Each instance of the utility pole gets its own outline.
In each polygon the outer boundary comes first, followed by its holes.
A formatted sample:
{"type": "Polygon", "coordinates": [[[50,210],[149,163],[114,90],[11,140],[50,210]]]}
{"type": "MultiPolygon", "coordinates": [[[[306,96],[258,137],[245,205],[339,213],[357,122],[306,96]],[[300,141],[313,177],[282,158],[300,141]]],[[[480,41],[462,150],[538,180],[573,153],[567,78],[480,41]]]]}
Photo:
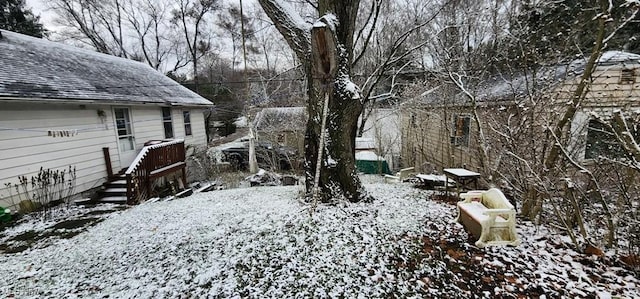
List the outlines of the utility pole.
{"type": "MultiPolygon", "coordinates": [[[[240,6],[241,35],[242,39],[243,60],[244,64],[243,76],[244,80],[245,88],[245,99],[248,99],[250,93],[248,80],[247,75],[247,66],[246,45],[244,17],[243,8],[243,4],[242,0],[239,0],[240,6]]],[[[258,166],[255,151],[255,141],[256,133],[254,128],[250,116],[247,117],[250,131],[249,136],[249,171],[252,173],[258,173],[258,166]]]]}

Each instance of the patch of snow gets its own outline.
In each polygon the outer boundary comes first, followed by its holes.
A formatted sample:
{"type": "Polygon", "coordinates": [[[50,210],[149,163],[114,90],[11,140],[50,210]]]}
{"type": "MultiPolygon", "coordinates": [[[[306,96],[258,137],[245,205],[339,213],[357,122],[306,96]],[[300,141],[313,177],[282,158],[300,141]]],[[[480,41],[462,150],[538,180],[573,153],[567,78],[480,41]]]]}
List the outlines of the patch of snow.
{"type": "Polygon", "coordinates": [[[422,227],[422,220],[429,211],[426,201],[407,198],[408,193],[383,186],[379,193],[385,199],[371,204],[358,204],[340,208],[320,206],[310,218],[306,207],[295,200],[298,189],[291,187],[263,187],[200,193],[184,199],[140,205],[108,219],[71,240],[60,240],[52,246],[4,256],[5,266],[0,271],[14,274],[0,276],[0,283],[8,293],[28,290],[37,296],[63,297],[69,294],[80,297],[107,295],[117,298],[174,298],[186,293],[198,297],[216,296],[229,297],[273,295],[279,297],[295,294],[299,296],[350,296],[381,297],[386,291],[373,274],[378,273],[383,281],[394,282],[390,265],[382,257],[392,254],[393,250],[410,240],[403,241],[403,235],[417,235],[422,227]],[[18,283],[13,277],[29,275],[18,283]]]}
{"type": "Polygon", "coordinates": [[[111,215],[102,222],[73,238],[53,240],[51,246],[26,250],[20,253],[3,255],[3,266],[0,270],[0,293],[32,298],[89,297],[136,298],[216,297],[261,297],[436,298],[503,297],[508,294],[514,297],[527,296],[545,298],[577,297],[636,298],[640,296],[638,279],[629,271],[599,262],[597,257],[588,257],[569,248],[548,228],[519,220],[517,230],[523,244],[517,247],[492,247],[481,250],[474,247],[462,225],[450,222],[455,216],[455,205],[431,200],[437,193],[413,188],[408,184],[383,184],[378,176],[364,176],[368,191],[377,199],[370,203],[319,205],[311,215],[310,206],[298,201],[299,187],[260,187],[206,192],[167,202],[146,203],[111,215]],[[486,282],[504,278],[484,289],[486,282]]]}
{"type": "Polygon", "coordinates": [[[640,63],[640,55],[632,53],[620,51],[607,51],[602,54],[602,55],[599,60],[600,63],[607,62],[616,62],[635,61],[635,63],[640,63]]]}
{"type": "Polygon", "coordinates": [[[336,32],[336,27],[339,23],[339,22],[336,16],[332,13],[328,13],[323,16],[319,19],[313,25],[313,27],[318,28],[328,26],[332,32],[336,32]]]}
{"type": "Polygon", "coordinates": [[[237,127],[245,128],[248,127],[248,121],[247,117],[243,116],[239,117],[232,123],[237,127]]]}
{"type": "Polygon", "coordinates": [[[355,155],[356,160],[373,161],[383,161],[386,160],[382,157],[377,155],[375,152],[371,151],[357,151],[355,155]]]}

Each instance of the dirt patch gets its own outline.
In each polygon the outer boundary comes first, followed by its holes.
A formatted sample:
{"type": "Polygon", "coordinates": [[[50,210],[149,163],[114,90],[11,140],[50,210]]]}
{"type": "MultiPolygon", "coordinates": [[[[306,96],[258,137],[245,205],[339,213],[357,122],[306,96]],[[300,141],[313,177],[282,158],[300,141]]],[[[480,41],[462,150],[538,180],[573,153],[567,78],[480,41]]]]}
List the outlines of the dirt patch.
{"type": "Polygon", "coordinates": [[[63,229],[74,229],[81,228],[87,226],[92,226],[96,224],[92,222],[98,222],[102,220],[99,218],[81,218],[79,219],[66,220],[56,224],[51,227],[50,228],[54,230],[63,229]]]}
{"type": "Polygon", "coordinates": [[[443,193],[437,193],[432,196],[433,201],[434,200],[453,205],[456,205],[457,202],[461,200],[459,196],[443,193]]]}
{"type": "MultiPolygon", "coordinates": [[[[69,239],[74,237],[85,231],[90,227],[104,220],[104,218],[94,217],[87,218],[69,219],[57,223],[41,231],[29,230],[10,238],[7,241],[0,245],[0,252],[7,253],[18,253],[34,247],[43,248],[53,244],[55,239],[69,239]]],[[[103,211],[94,211],[98,213],[103,211]]],[[[112,212],[116,210],[111,210],[112,212]]]]}
{"type": "Polygon", "coordinates": [[[27,231],[16,236],[8,240],[11,241],[19,241],[17,242],[25,241],[29,241],[35,239],[38,235],[38,233],[32,230],[31,231],[27,231]]]}
{"type": "Polygon", "coordinates": [[[113,213],[114,212],[121,211],[127,208],[128,207],[125,206],[121,207],[115,207],[112,209],[101,210],[97,210],[91,211],[85,214],[85,216],[95,216],[113,213]]]}

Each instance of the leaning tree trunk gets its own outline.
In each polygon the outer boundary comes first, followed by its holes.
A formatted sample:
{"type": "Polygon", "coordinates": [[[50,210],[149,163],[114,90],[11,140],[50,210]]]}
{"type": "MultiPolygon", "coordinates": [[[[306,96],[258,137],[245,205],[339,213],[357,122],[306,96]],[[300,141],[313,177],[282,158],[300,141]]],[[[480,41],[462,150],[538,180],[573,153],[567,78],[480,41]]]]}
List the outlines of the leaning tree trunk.
{"type": "Polygon", "coordinates": [[[319,0],[317,4],[319,15],[324,16],[312,26],[304,22],[284,0],[258,0],[262,7],[302,63],[308,80],[308,118],[305,137],[305,169],[307,194],[311,195],[314,188],[319,149],[323,145],[318,184],[320,199],[325,202],[335,198],[343,197],[354,203],[367,196],[356,173],[355,162],[355,140],[358,118],[363,108],[359,89],[350,79],[354,27],[360,0],[319,0]],[[322,119],[326,117],[325,139],[321,142],[322,130],[322,119]],[[323,114],[325,97],[328,97],[328,114],[323,114]]]}

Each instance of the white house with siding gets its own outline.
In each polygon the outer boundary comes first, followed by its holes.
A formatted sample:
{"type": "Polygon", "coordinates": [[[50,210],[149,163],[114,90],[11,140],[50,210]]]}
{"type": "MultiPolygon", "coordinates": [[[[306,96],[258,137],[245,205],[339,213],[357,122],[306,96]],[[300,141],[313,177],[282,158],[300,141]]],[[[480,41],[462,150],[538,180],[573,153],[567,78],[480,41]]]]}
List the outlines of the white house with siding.
{"type": "Polygon", "coordinates": [[[65,169],[72,165],[77,171],[76,188],[78,192],[100,186],[107,180],[109,167],[115,173],[130,166],[146,142],[152,140],[183,139],[186,146],[206,146],[206,136],[202,110],[213,104],[145,64],[7,31],[0,31],[0,206],[11,205],[7,183],[17,184],[19,175],[29,177],[37,174],[41,167],[45,169],[65,169]]]}

